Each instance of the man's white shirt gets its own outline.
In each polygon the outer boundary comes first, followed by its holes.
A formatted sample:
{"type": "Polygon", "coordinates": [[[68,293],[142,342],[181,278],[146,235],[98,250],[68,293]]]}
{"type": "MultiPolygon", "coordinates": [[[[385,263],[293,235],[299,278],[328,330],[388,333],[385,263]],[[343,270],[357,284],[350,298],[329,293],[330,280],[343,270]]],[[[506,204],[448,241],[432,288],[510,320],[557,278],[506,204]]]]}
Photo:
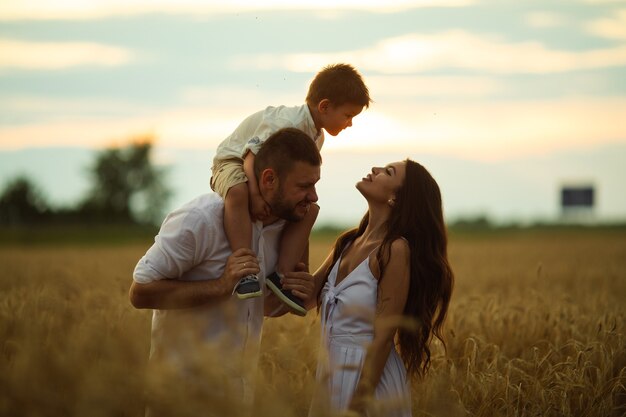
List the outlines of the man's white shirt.
{"type": "MultiPolygon", "coordinates": [[[[246,360],[256,365],[264,314],[264,299],[267,294],[264,277],[273,272],[277,263],[280,238],[285,221],[281,220],[264,227],[260,221],[253,224],[252,250],[257,254],[260,268],[259,279],[264,296],[240,301],[235,295],[221,303],[185,309],[154,310],[152,320],[151,357],[159,357],[178,363],[182,366],[202,348],[202,344],[220,344],[232,354],[246,355],[246,360]]],[[[198,197],[167,216],[162,225],[154,243],[138,263],[133,274],[134,281],[141,284],[164,279],[172,279],[184,281],[212,280],[221,277],[228,257],[232,254],[223,226],[224,203],[221,197],[213,192],[198,197]]]]}

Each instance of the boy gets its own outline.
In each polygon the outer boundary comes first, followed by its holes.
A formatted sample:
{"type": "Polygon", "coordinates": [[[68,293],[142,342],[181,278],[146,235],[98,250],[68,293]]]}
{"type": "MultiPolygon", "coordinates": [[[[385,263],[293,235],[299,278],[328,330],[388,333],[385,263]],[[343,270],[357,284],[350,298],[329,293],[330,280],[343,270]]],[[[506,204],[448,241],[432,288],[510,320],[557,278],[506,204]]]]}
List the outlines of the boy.
{"type": "MultiPolygon", "coordinates": [[[[260,196],[254,172],[254,159],[262,143],[273,133],[282,128],[289,127],[296,128],[306,133],[321,151],[324,140],[323,129],[334,137],[344,129],[352,125],[352,119],[371,103],[369,92],[360,75],[352,66],[345,64],[335,64],[323,68],[312,81],[304,105],[293,107],[269,107],[249,116],[218,146],[212,169],[211,188],[224,199],[224,227],[231,249],[250,248],[252,232],[252,221],[262,220],[270,213],[267,204],[260,196]]],[[[287,225],[283,234],[276,273],[268,277],[267,284],[279,298],[296,312],[304,315],[306,311],[300,300],[289,292],[281,290],[280,277],[283,273],[293,271],[307,249],[309,235],[320,209],[314,203],[302,221],[293,221],[287,225]]],[[[252,274],[241,279],[235,287],[234,291],[240,299],[260,296],[262,292],[257,277],[252,274]]]]}

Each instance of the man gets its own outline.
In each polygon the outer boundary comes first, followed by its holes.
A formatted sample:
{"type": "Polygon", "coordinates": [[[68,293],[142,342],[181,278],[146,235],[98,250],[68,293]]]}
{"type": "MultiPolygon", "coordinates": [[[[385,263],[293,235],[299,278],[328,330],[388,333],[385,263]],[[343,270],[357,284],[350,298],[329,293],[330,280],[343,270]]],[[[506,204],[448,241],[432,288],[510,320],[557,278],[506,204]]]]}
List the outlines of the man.
{"type": "MultiPolygon", "coordinates": [[[[200,196],[167,216],[152,246],[136,266],[130,291],[130,299],[133,307],[153,309],[151,349],[151,363],[160,362],[177,369],[181,381],[191,384],[203,364],[220,372],[214,380],[202,374],[198,381],[210,398],[236,397],[241,404],[249,404],[253,389],[250,376],[256,370],[263,317],[282,315],[288,310],[276,295],[265,289],[263,297],[241,300],[232,295],[234,286],[244,276],[257,273],[262,283],[275,270],[281,233],[286,221],[300,221],[317,199],[315,185],[320,177],[321,156],[313,141],[300,130],[290,128],[278,131],[267,139],[256,156],[255,169],[259,191],[271,209],[270,217],[254,224],[251,250],[243,249],[231,252],[223,227],[224,204],[222,198],[213,193],[200,196]]],[[[304,271],[285,275],[282,289],[307,302],[313,295],[313,283],[304,271]]],[[[212,403],[217,407],[218,401],[208,402],[207,415],[219,415],[228,410],[210,408],[212,403]]],[[[153,401],[148,414],[163,412],[153,401]]],[[[179,387],[179,382],[166,381],[170,387],[179,387]]]]}

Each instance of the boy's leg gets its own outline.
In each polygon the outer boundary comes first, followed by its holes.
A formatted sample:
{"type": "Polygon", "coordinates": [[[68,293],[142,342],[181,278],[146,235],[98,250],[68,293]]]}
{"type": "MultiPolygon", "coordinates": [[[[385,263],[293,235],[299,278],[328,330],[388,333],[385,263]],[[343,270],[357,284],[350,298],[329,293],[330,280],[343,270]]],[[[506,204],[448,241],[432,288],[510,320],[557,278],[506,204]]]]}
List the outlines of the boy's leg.
{"type": "Polygon", "coordinates": [[[319,207],[315,204],[311,204],[310,209],[302,220],[297,222],[291,222],[286,225],[281,239],[280,252],[277,267],[277,271],[282,274],[294,271],[297,264],[306,258],[308,264],[308,253],[305,253],[308,246],[310,233],[319,213],[319,207]]]}
{"type": "Polygon", "coordinates": [[[252,236],[252,224],[249,212],[248,193],[247,183],[240,183],[231,187],[228,191],[224,200],[224,228],[232,251],[242,248],[250,248],[252,236]]]}
{"type": "MultiPolygon", "coordinates": [[[[224,228],[232,251],[242,248],[250,248],[252,237],[252,224],[249,212],[247,183],[240,183],[231,187],[228,191],[224,200],[224,228]]],[[[255,275],[248,275],[240,280],[236,286],[234,291],[239,298],[243,299],[260,296],[262,294],[258,279],[255,275]]]]}
{"type": "Polygon", "coordinates": [[[319,206],[312,204],[310,210],[302,220],[298,222],[291,222],[286,225],[282,236],[279,257],[277,267],[277,271],[266,278],[266,282],[268,286],[278,297],[282,301],[290,307],[294,313],[301,315],[306,315],[306,309],[302,300],[292,294],[291,291],[283,290],[280,282],[280,278],[284,273],[294,271],[298,262],[304,261],[308,270],[308,246],[310,233],[318,215],[319,211],[319,206]]]}

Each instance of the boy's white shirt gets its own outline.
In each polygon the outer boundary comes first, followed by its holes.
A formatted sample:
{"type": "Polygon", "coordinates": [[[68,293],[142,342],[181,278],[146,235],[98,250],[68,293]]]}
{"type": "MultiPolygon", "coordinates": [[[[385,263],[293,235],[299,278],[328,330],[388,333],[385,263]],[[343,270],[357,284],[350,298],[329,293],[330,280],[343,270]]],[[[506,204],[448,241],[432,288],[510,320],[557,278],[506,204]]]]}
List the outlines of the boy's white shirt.
{"type": "Polygon", "coordinates": [[[242,158],[249,149],[256,155],[262,144],[270,135],[283,128],[291,127],[301,130],[314,140],[318,149],[321,150],[324,142],[324,134],[321,129],[318,133],[307,105],[290,107],[284,106],[274,107],[270,106],[249,116],[241,122],[234,132],[225,139],[218,147],[214,159],[214,163],[225,159],[242,158]]]}

